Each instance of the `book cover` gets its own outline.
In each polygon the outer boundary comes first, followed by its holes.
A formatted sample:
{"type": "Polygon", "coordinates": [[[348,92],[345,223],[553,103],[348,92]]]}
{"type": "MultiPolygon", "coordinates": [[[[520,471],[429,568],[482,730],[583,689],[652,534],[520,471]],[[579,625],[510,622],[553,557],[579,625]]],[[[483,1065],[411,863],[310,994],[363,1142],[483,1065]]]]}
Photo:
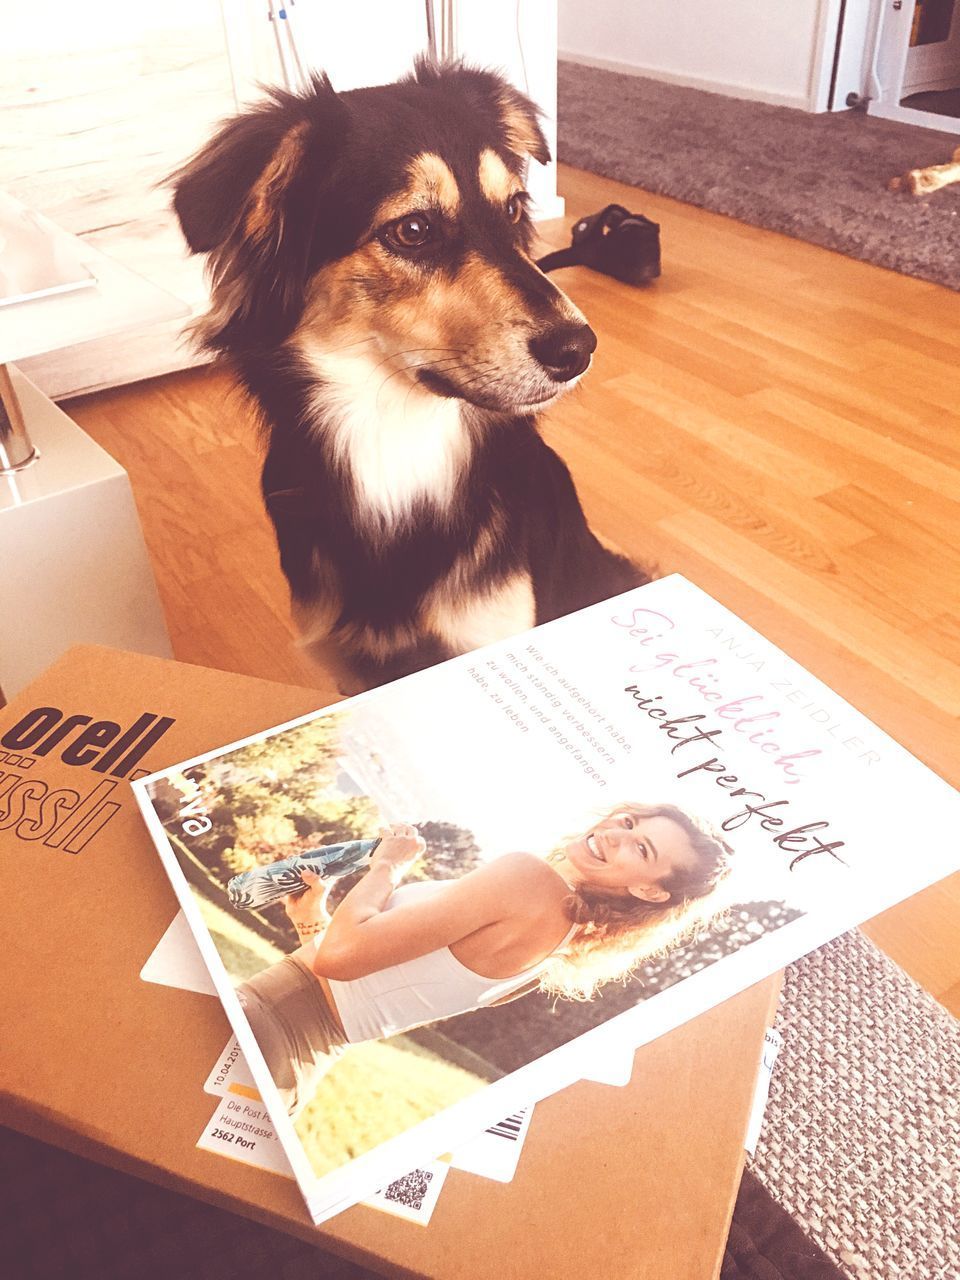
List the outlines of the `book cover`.
{"type": "Polygon", "coordinates": [[[520,1108],[589,1073],[592,1063],[662,1034],[960,866],[956,832],[960,800],[951,788],[815,678],[688,581],[673,576],[133,783],[139,804],[315,1221],[322,1221],[520,1108]],[[324,863],[348,873],[324,875],[324,863]]]}

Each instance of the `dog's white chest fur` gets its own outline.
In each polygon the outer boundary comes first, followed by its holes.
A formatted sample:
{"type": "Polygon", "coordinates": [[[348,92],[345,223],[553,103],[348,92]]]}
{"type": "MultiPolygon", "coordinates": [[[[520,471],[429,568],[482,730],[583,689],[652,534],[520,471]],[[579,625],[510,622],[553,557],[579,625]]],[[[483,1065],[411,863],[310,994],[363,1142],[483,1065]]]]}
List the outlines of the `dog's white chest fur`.
{"type": "Polygon", "coordinates": [[[335,458],[354,487],[358,522],[367,524],[371,533],[388,533],[400,525],[415,506],[424,501],[442,512],[450,509],[459,479],[472,453],[470,433],[462,421],[459,401],[440,398],[413,383],[397,357],[386,361],[377,355],[328,354],[304,344],[302,354],[319,380],[316,396],[317,422],[332,446],[335,458]]]}

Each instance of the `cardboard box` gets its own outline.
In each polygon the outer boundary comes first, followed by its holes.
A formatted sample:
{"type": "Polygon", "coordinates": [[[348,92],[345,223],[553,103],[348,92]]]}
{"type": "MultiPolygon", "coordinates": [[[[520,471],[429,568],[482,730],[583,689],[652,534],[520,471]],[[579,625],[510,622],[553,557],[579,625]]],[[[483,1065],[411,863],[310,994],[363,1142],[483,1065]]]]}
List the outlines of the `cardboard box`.
{"type": "Polygon", "coordinates": [[[765,1031],[779,984],[771,978],[636,1053],[632,1083],[625,1088],[583,1082],[537,1105],[516,1178],[504,1186],[452,1169],[428,1229],[359,1206],[313,1228],[294,1182],[195,1148],[215,1102],[201,1087],[231,1031],[217,999],[145,983],[138,974],[177,910],[176,899],[128,790],[130,779],[315,709],[317,693],[103,648],[73,649],[0,714],[0,893],[2,897],[4,974],[0,1010],[6,1041],[0,1065],[0,1120],[25,1133],[265,1222],[387,1274],[471,1277],[625,1275],[645,1280],[704,1280],[717,1274],[739,1180],[743,1142],[765,1031]]]}

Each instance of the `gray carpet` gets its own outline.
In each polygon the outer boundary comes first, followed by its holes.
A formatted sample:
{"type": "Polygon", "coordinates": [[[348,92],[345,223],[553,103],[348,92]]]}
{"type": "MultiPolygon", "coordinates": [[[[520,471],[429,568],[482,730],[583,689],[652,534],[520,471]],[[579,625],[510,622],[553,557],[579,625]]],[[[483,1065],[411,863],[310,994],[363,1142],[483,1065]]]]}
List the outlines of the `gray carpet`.
{"type": "Polygon", "coordinates": [[[859,932],[851,931],[788,968],[777,1022],[785,1041],[774,1071],[762,1134],[751,1170],[810,1239],[818,1243],[848,1280],[956,1280],[960,1275],[960,1023],[859,932]]]}
{"type": "MultiPolygon", "coordinates": [[[[925,197],[886,191],[887,179],[908,169],[948,161],[960,141],[958,136],[877,119],[855,111],[818,114],[737,99],[561,61],[559,71],[559,159],[567,164],[829,248],[859,259],[960,290],[960,183],[925,197]]],[[[669,226],[663,228],[665,272],[669,270],[669,226]]],[[[644,212],[642,195],[638,195],[633,211],[644,212]]]]}

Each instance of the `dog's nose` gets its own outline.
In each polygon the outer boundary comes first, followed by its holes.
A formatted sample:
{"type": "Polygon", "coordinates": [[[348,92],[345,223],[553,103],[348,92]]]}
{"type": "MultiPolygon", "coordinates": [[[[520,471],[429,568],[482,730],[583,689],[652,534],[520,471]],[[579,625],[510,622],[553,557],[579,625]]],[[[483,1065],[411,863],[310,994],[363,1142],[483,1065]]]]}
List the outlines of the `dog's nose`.
{"type": "Polygon", "coordinates": [[[552,379],[559,382],[567,382],[585,371],[589,365],[591,356],[597,345],[596,335],[588,325],[565,324],[556,327],[530,340],[529,345],[530,351],[547,371],[552,379]]]}

